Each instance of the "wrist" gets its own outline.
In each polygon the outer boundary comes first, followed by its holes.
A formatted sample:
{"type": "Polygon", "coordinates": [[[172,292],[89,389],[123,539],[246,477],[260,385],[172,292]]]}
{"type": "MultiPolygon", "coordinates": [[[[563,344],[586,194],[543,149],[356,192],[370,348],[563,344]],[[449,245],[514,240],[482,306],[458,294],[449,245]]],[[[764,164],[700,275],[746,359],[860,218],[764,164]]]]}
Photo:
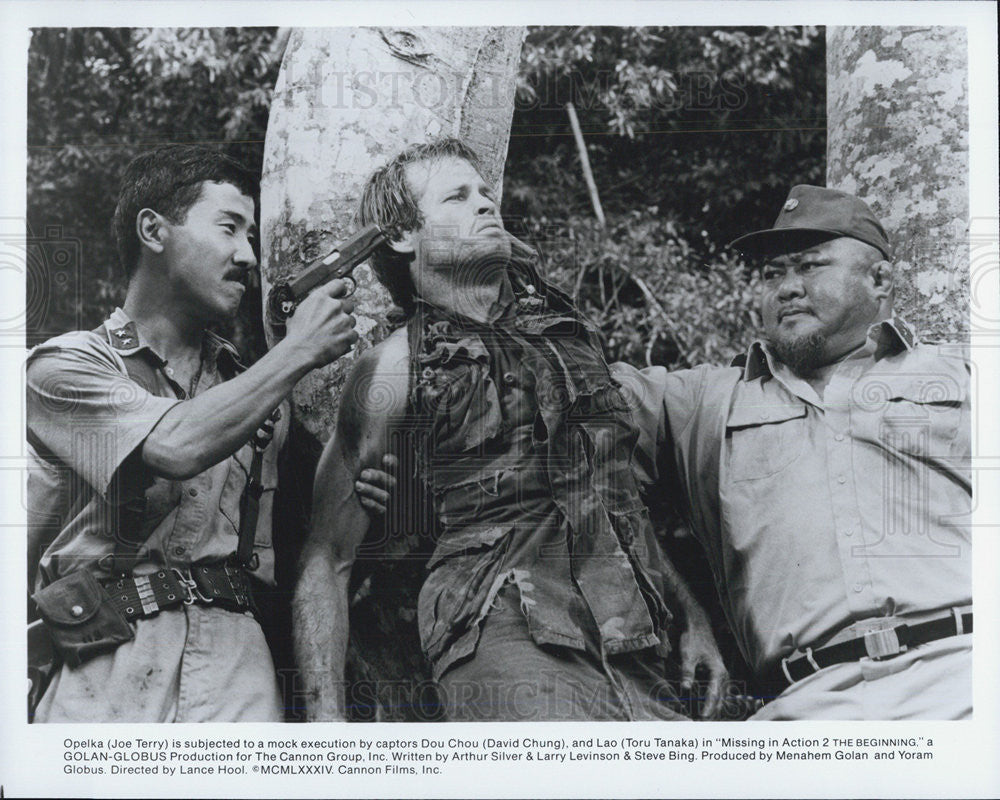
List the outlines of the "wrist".
{"type": "Polygon", "coordinates": [[[296,381],[310,371],[323,364],[314,353],[310,352],[310,348],[306,347],[292,339],[287,338],[282,340],[269,351],[269,355],[273,355],[292,372],[295,377],[296,381]]]}

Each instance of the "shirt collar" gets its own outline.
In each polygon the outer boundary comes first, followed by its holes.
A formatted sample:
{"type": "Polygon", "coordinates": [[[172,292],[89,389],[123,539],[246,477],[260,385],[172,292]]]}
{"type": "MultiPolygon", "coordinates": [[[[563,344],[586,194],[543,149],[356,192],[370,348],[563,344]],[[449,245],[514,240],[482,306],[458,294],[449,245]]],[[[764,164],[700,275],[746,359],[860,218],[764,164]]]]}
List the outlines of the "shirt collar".
{"type": "MultiPolygon", "coordinates": [[[[120,307],[116,307],[104,324],[108,342],[115,351],[123,357],[129,357],[145,351],[155,358],[161,367],[167,361],[144,336],[141,328],[120,307]]],[[[210,330],[205,330],[203,340],[203,354],[208,362],[214,365],[219,362],[225,363],[233,373],[244,370],[239,355],[239,351],[232,343],[210,330]]]]}
{"type": "MultiPolygon", "coordinates": [[[[901,317],[895,316],[874,324],[869,328],[865,345],[851,356],[872,356],[876,362],[885,357],[911,350],[919,344],[914,328],[901,317]]],[[[750,346],[744,356],[739,356],[733,361],[734,365],[743,367],[743,381],[750,381],[763,376],[772,377],[776,371],[776,357],[764,340],[756,340],[750,346]]]]}
{"type": "Polygon", "coordinates": [[[162,364],[166,361],[145,338],[138,326],[121,307],[116,307],[104,324],[107,339],[112,348],[122,357],[127,357],[135,355],[146,350],[162,364]]]}

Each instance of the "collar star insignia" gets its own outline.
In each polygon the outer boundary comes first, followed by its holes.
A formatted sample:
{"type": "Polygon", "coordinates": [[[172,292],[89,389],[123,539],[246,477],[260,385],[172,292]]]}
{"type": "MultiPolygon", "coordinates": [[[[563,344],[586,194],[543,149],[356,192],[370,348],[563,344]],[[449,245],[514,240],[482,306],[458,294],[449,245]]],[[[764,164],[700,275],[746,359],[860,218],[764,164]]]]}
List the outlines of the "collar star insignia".
{"type": "Polygon", "coordinates": [[[129,350],[138,346],[138,333],[135,323],[131,321],[121,327],[111,330],[110,344],[116,349],[121,350],[129,350]]]}

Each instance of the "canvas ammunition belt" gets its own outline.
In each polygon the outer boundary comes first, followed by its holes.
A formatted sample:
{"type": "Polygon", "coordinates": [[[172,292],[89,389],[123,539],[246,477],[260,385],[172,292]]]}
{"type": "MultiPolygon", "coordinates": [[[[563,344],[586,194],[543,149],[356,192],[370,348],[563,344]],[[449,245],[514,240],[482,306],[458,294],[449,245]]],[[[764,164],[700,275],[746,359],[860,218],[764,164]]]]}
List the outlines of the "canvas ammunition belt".
{"type": "Polygon", "coordinates": [[[187,605],[214,605],[235,612],[255,611],[249,580],[244,568],[228,563],[182,567],[165,568],[153,573],[116,578],[101,582],[115,607],[130,621],[153,616],[161,611],[187,605]]]}

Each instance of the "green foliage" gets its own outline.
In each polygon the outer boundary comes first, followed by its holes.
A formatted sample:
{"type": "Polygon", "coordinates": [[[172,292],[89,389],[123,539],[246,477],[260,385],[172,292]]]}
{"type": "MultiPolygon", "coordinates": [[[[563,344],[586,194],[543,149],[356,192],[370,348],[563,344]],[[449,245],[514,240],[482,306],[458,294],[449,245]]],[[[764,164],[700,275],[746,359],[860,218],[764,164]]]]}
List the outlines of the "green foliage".
{"type": "Polygon", "coordinates": [[[554,169],[578,177],[579,163],[564,107],[568,100],[576,105],[604,208],[612,213],[656,205],[661,215],[676,218],[697,238],[703,229],[710,239],[722,243],[745,231],[747,225],[771,223],[775,208],[792,182],[822,182],[825,163],[825,64],[823,35],[813,28],[707,29],[697,28],[535,28],[527,38],[508,166],[508,180],[515,195],[524,184],[535,188],[530,201],[520,193],[525,217],[560,206],[565,213],[588,212],[591,204],[579,177],[568,195],[564,183],[549,189],[545,176],[554,169]]]}
{"type": "MultiPolygon", "coordinates": [[[[281,52],[275,45],[275,29],[39,29],[34,30],[28,54],[28,229],[34,237],[54,236],[73,243],[79,256],[68,281],[42,281],[41,276],[29,276],[50,291],[65,294],[29,310],[29,345],[61,330],[95,327],[124,295],[124,283],[110,231],[120,173],[129,160],[146,147],[171,142],[197,143],[218,147],[259,172],[270,99],[281,52]]],[[[254,310],[245,308],[235,329],[227,331],[253,352],[262,343],[248,334],[254,310]]]]}
{"type": "Polygon", "coordinates": [[[641,366],[659,364],[679,368],[704,363],[728,363],[742,345],[758,335],[760,323],[754,304],[757,276],[747,272],[734,254],[718,252],[711,243],[695,250],[672,222],[664,222],[652,208],[610,217],[604,230],[595,221],[577,216],[560,225],[532,226],[547,265],[547,277],[574,296],[584,313],[602,325],[609,357],[641,366]]]}
{"type": "Polygon", "coordinates": [[[705,360],[724,363],[752,338],[758,326],[753,309],[753,280],[724,244],[744,232],[770,225],[789,187],[797,183],[823,183],[825,167],[825,41],[819,29],[786,27],[745,29],[580,27],[531,29],[525,45],[505,181],[505,212],[525,220],[539,238],[559,238],[552,230],[563,230],[569,241],[551,246],[563,261],[568,247],[577,263],[555,269],[556,276],[575,288],[585,308],[604,323],[612,355],[637,363],[681,365],[705,360]],[[565,103],[576,106],[608,228],[597,229],[565,103]],[[656,302],[640,291],[642,281],[656,302]]]}

